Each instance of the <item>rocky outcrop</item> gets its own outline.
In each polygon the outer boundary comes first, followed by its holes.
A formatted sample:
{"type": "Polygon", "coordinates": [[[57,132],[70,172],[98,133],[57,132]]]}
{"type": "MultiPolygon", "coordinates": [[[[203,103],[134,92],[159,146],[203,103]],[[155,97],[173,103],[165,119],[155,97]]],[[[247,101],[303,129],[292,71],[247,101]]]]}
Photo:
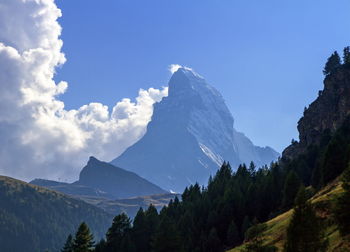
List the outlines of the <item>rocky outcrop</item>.
{"type": "Polygon", "coordinates": [[[324,81],[324,89],[320,91],[316,100],[310,104],[308,108],[305,109],[303,117],[298,121],[299,142],[294,142],[284,150],[282,157],[291,159],[304,152],[309,145],[319,145],[325,132],[332,134],[341,126],[350,113],[350,68],[343,66],[341,68],[326,77],[324,81]]]}

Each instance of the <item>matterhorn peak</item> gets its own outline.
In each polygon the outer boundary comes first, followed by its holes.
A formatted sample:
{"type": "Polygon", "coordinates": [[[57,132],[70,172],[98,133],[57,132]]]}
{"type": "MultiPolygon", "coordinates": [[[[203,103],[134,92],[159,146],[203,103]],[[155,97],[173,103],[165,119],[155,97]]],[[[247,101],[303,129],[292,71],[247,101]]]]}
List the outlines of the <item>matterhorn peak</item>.
{"type": "Polygon", "coordinates": [[[163,98],[160,102],[155,104],[152,119],[148,125],[146,134],[139,141],[129,148],[120,156],[111,162],[116,165],[132,171],[160,186],[169,190],[180,192],[189,184],[197,182],[201,184],[207,183],[209,176],[214,174],[224,161],[229,161],[234,170],[241,163],[249,163],[253,160],[258,166],[270,163],[280,155],[275,151],[254,146],[246,136],[234,130],[234,120],[221,95],[215,88],[207,83],[204,78],[195,72],[191,68],[173,64],[169,69],[172,73],[169,83],[169,91],[168,96],[163,98]]]}
{"type": "MultiPolygon", "coordinates": [[[[173,73],[169,81],[169,96],[173,97],[174,96],[179,97],[180,95],[180,100],[186,99],[192,98],[197,96],[201,98],[203,102],[209,102],[214,100],[209,97],[216,97],[223,101],[221,94],[213,87],[207,83],[203,77],[197,73],[191,68],[187,67],[183,67],[179,65],[175,65],[178,67],[173,67],[171,71],[173,73]]],[[[220,103],[222,101],[216,101],[220,103]]]]}

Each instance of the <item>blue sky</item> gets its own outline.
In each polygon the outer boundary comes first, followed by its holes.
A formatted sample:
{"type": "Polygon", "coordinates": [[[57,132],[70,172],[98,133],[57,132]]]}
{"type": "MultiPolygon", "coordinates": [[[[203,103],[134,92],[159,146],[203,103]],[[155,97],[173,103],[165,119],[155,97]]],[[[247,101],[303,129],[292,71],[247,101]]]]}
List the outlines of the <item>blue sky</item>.
{"type": "Polygon", "coordinates": [[[287,146],[292,138],[297,138],[296,124],[306,106],[316,98],[318,90],[322,89],[322,69],[327,58],[334,50],[341,50],[345,46],[350,45],[350,20],[349,16],[350,4],[348,0],[327,1],[323,0],[316,1],[244,0],[235,1],[231,0],[212,1],[206,0],[180,0],[176,1],[156,0],[143,1],[125,0],[101,0],[97,1],[77,0],[56,0],[57,5],[62,9],[63,17],[58,20],[63,28],[64,51],[68,60],[58,72],[55,79],[68,81],[69,89],[61,98],[69,110],[91,102],[101,102],[111,107],[123,98],[135,98],[139,88],[160,87],[166,85],[171,73],[166,70],[170,64],[179,64],[191,67],[203,76],[222,93],[235,119],[235,128],[245,133],[257,145],[269,145],[280,151],[287,146]]]}

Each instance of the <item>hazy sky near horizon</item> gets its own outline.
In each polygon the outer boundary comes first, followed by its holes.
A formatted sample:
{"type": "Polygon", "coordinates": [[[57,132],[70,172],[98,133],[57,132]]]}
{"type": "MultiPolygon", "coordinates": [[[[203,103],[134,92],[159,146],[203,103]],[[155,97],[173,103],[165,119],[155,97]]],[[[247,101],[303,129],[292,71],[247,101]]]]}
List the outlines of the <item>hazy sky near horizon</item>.
{"type": "Polygon", "coordinates": [[[70,85],[66,93],[60,97],[67,109],[74,109],[90,102],[101,102],[111,108],[124,97],[132,98],[136,97],[140,88],[160,87],[166,85],[171,75],[167,69],[170,64],[180,64],[190,67],[203,76],[222,93],[235,119],[235,128],[243,132],[257,145],[268,145],[280,151],[290,143],[291,138],[297,138],[296,126],[304,108],[316,98],[318,90],[322,89],[322,69],[327,58],[334,50],[341,50],[345,46],[350,45],[350,36],[348,30],[350,23],[349,13],[350,1],[346,0],[328,1],[291,1],[269,0],[234,1],[186,0],[171,1],[157,0],[143,1],[127,0],[105,0],[95,1],[77,0],[71,1],[55,0],[64,15],[58,20],[63,28],[62,39],[64,43],[63,50],[68,61],[57,71],[56,80],[68,81],[70,85]]]}

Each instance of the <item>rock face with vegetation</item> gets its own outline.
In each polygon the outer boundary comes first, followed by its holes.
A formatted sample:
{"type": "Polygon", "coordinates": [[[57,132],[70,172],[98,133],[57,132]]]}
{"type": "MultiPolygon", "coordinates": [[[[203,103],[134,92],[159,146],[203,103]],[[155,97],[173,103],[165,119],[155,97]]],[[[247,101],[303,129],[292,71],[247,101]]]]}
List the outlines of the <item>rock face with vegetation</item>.
{"type": "Polygon", "coordinates": [[[307,185],[311,184],[315,188],[319,189],[323,186],[332,181],[344,171],[349,161],[350,126],[350,59],[348,47],[344,49],[343,61],[341,61],[339,56],[336,52],[329,58],[324,71],[325,76],[324,83],[324,90],[320,91],[317,98],[309,107],[305,109],[304,114],[298,123],[299,136],[300,142],[293,141],[291,145],[284,150],[282,156],[282,162],[288,169],[292,169],[297,172],[303,183],[307,185]]]}
{"type": "Polygon", "coordinates": [[[334,62],[335,66],[334,69],[325,72],[326,76],[324,82],[324,89],[320,91],[316,100],[310,104],[308,108],[305,108],[304,115],[298,122],[299,142],[294,142],[283,152],[283,156],[289,158],[293,158],[302,153],[304,153],[308,146],[313,145],[321,145],[322,137],[326,134],[333,134],[339,129],[350,114],[350,67],[346,60],[348,56],[344,56],[344,64],[342,64],[338,61],[334,62]]]}

